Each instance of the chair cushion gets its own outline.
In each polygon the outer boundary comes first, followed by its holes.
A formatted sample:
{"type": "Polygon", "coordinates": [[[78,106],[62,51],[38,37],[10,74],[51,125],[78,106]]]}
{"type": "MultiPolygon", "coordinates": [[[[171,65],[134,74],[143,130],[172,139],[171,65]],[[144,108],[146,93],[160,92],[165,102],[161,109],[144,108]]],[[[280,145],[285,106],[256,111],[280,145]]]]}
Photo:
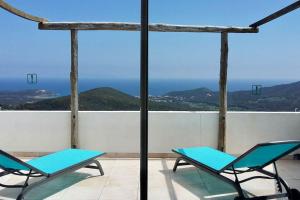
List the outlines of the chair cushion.
{"type": "Polygon", "coordinates": [[[3,168],[17,170],[29,170],[29,168],[22,164],[22,161],[7,154],[2,151],[0,153],[0,168],[3,168]]]}
{"type": "Polygon", "coordinates": [[[246,167],[250,168],[253,167],[263,167],[267,164],[273,161],[275,161],[279,159],[285,155],[286,153],[295,148],[300,147],[300,142],[298,141],[293,141],[289,142],[278,142],[259,144],[257,145],[238,159],[234,165],[235,168],[239,168],[246,167]]]}
{"type": "Polygon", "coordinates": [[[94,159],[104,154],[104,153],[99,151],[95,151],[76,149],[67,149],[62,151],[61,151],[51,154],[37,158],[31,160],[27,162],[26,163],[47,174],[53,174],[78,164],[89,160],[94,159]]]}
{"type": "Polygon", "coordinates": [[[216,171],[219,171],[234,160],[237,158],[231,155],[217,150],[210,147],[192,147],[190,148],[181,148],[173,149],[174,152],[179,154],[182,156],[192,160],[193,161],[199,164],[204,165],[207,167],[216,171]]]}

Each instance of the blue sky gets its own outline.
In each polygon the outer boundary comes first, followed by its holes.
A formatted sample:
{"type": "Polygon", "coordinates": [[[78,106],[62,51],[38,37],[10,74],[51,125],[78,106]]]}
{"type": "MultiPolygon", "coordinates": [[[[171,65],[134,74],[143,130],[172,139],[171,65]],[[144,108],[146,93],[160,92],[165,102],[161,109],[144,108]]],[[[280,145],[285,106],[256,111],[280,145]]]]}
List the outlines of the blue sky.
{"type": "MultiPolygon", "coordinates": [[[[300,25],[300,9],[261,27],[259,34],[231,34],[229,38],[229,79],[284,79],[299,80],[300,70],[300,25]]],[[[14,16],[4,10],[0,10],[0,77],[24,78],[26,73],[37,73],[40,78],[68,78],[70,67],[70,33],[66,31],[42,31],[37,29],[37,24],[14,16]]],[[[219,68],[220,34],[194,33],[150,33],[150,78],[157,79],[211,79],[218,78],[219,68]]],[[[204,25],[227,25],[246,26],[293,2],[289,0],[241,0],[190,0],[186,1],[178,0],[150,0],[150,23],[166,23],[204,25]]],[[[80,31],[79,36],[79,78],[117,79],[126,78],[134,79],[139,77],[139,32],[88,31],[80,31]]],[[[114,21],[139,22],[140,12],[140,0],[91,0],[87,1],[77,0],[29,0],[25,1],[7,0],[11,4],[27,12],[44,17],[51,21],[114,21]]]]}

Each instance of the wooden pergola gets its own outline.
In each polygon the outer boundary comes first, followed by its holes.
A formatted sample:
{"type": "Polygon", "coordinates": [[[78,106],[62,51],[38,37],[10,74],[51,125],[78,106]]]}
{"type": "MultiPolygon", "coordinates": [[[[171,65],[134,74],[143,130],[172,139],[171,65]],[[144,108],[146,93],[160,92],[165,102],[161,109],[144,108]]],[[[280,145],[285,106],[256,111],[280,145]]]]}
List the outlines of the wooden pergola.
{"type": "Polygon", "coordinates": [[[228,57],[228,34],[235,33],[259,33],[258,27],[286,14],[300,7],[300,0],[252,24],[248,27],[216,26],[200,26],[164,24],[148,24],[148,0],[141,0],[141,23],[115,22],[50,22],[43,18],[34,16],[17,9],[2,0],[0,0],[0,7],[16,15],[31,21],[38,22],[38,28],[41,30],[66,30],[71,32],[71,70],[70,74],[71,90],[71,146],[74,148],[78,147],[78,31],[94,30],[101,31],[109,30],[110,31],[141,31],[141,74],[140,72],[141,82],[141,117],[140,121],[141,129],[141,145],[140,143],[141,156],[140,181],[141,199],[146,200],[147,198],[148,148],[148,31],[159,32],[170,32],[219,33],[221,44],[220,52],[219,101],[219,129],[218,149],[225,151],[226,137],[226,125],[227,103],[227,79],[228,57]]]}

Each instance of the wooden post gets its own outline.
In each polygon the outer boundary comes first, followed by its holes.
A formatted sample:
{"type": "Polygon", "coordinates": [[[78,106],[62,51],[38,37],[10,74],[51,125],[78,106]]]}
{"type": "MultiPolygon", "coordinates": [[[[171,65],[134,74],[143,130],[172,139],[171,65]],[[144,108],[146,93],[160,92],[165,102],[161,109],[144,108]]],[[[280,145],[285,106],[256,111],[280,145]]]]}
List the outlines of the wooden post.
{"type": "Polygon", "coordinates": [[[226,32],[222,32],[221,35],[221,51],[220,66],[220,70],[219,91],[219,132],[218,145],[218,149],[222,151],[225,151],[226,137],[226,123],[227,103],[227,78],[228,58],[228,33],[226,32]]]}
{"type": "Polygon", "coordinates": [[[71,111],[71,147],[73,148],[77,148],[78,146],[78,41],[77,30],[71,30],[71,70],[70,74],[71,90],[71,101],[70,105],[71,111]]]}

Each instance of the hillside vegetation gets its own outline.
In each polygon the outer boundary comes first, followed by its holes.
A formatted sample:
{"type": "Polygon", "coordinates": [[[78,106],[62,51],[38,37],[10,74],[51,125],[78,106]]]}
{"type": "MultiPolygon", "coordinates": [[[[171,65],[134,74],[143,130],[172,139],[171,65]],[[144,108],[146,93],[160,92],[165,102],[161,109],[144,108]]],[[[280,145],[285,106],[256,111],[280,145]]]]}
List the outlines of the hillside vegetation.
{"type": "MultiPolygon", "coordinates": [[[[300,82],[295,82],[293,83],[280,85],[269,87],[263,87],[259,95],[253,95],[251,91],[242,91],[228,92],[228,110],[253,111],[294,111],[300,108],[300,82]]],[[[219,98],[219,93],[205,88],[199,88],[191,90],[169,92],[161,96],[151,96],[149,102],[149,110],[166,111],[178,110],[195,111],[209,111],[218,110],[219,98]]],[[[79,93],[79,109],[81,110],[94,111],[131,110],[139,110],[140,106],[140,102],[139,98],[132,96],[112,88],[106,87],[102,87],[79,93]]],[[[70,96],[51,98],[51,93],[40,90],[38,91],[33,91],[21,92],[17,94],[13,93],[8,93],[6,97],[4,92],[0,93],[0,97],[4,95],[4,100],[0,101],[0,106],[4,109],[31,110],[70,110],[70,96]],[[11,101],[17,105],[6,104],[13,95],[17,97],[11,101]]]]}
{"type": "MultiPolygon", "coordinates": [[[[297,108],[300,108],[300,82],[293,82],[295,83],[285,84],[269,87],[263,87],[260,95],[253,95],[251,91],[242,91],[228,92],[228,103],[229,109],[234,110],[266,111],[293,111],[297,108]]],[[[176,101],[187,102],[194,104],[200,103],[203,104],[203,103],[212,106],[218,106],[219,97],[219,93],[210,90],[206,88],[200,88],[192,90],[170,92],[162,96],[171,99],[175,99],[176,101]]]]}
{"type": "MultiPolygon", "coordinates": [[[[112,88],[106,87],[98,88],[86,91],[79,94],[79,110],[94,111],[104,111],[121,110],[119,111],[128,110],[140,110],[140,102],[139,98],[131,96],[127,94],[112,88]]],[[[70,110],[70,95],[61,97],[39,101],[34,103],[28,103],[18,106],[17,109],[24,110],[70,110]]],[[[150,108],[154,110],[186,110],[190,108],[183,105],[178,105],[175,103],[162,103],[150,101],[150,108]]]]}

